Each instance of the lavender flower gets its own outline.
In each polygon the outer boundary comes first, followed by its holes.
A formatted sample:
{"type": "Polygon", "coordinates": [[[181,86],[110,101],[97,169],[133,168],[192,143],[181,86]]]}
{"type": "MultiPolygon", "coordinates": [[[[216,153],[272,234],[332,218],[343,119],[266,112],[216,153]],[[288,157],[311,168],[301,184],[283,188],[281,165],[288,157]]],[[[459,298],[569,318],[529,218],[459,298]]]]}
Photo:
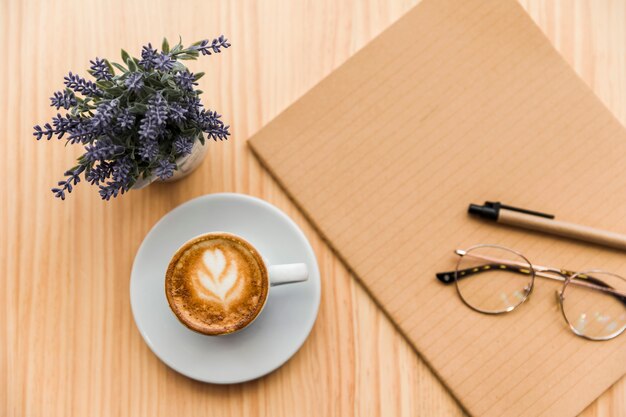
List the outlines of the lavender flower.
{"type": "Polygon", "coordinates": [[[185,70],[177,73],[174,77],[176,83],[181,89],[189,91],[193,91],[193,86],[199,84],[195,81],[194,74],[188,71],[189,70],[185,70]]]}
{"type": "Polygon", "coordinates": [[[210,45],[208,40],[204,40],[200,42],[200,44],[196,46],[196,49],[204,55],[211,55],[213,51],[213,53],[220,53],[222,47],[226,49],[231,46],[231,45],[223,35],[218,38],[213,40],[210,45]]]}
{"type": "Polygon", "coordinates": [[[108,181],[105,186],[99,184],[99,193],[102,199],[106,201],[110,200],[110,198],[114,198],[118,196],[118,194],[122,194],[130,188],[129,186],[113,181],[108,181]]]}
{"type": "Polygon", "coordinates": [[[207,136],[215,141],[220,140],[220,141],[227,140],[230,135],[229,128],[231,126],[225,126],[221,125],[223,126],[217,126],[204,131],[207,133],[207,136]]]}
{"type": "Polygon", "coordinates": [[[81,121],[77,118],[72,118],[68,113],[65,117],[58,113],[52,120],[52,125],[49,123],[45,123],[43,128],[38,125],[34,126],[34,131],[33,135],[39,140],[45,136],[47,140],[51,139],[54,134],[60,140],[67,132],[71,132],[81,121]]]}
{"type": "Polygon", "coordinates": [[[162,53],[160,55],[156,56],[153,62],[154,62],[154,68],[161,71],[171,71],[175,62],[168,54],[162,53]]]}
{"type": "Polygon", "coordinates": [[[213,111],[201,110],[198,116],[198,121],[201,128],[210,138],[216,141],[217,139],[221,140],[225,140],[230,135],[229,130],[229,126],[224,126],[223,122],[220,119],[222,116],[213,111]]]}
{"type": "Polygon", "coordinates": [[[136,73],[132,73],[128,76],[124,82],[125,86],[131,91],[135,93],[140,93],[144,86],[143,78],[143,74],[138,72],[136,73]]]}
{"type": "Polygon", "coordinates": [[[92,162],[112,159],[113,157],[122,153],[126,150],[123,146],[112,143],[109,138],[105,138],[99,140],[92,145],[85,147],[86,151],[85,156],[87,160],[92,162]]]}
{"type": "Polygon", "coordinates": [[[193,146],[193,138],[186,136],[178,136],[175,140],[173,144],[173,149],[175,153],[178,157],[183,157],[188,155],[191,153],[193,146]]]}
{"type": "Polygon", "coordinates": [[[62,116],[59,112],[56,116],[52,118],[54,129],[56,130],[58,139],[61,139],[66,132],[72,132],[81,122],[80,118],[71,117],[68,113],[66,116],[62,116]]]}
{"type": "Polygon", "coordinates": [[[56,107],[57,110],[62,107],[65,109],[70,109],[70,107],[75,106],[77,102],[76,98],[73,92],[67,90],[63,90],[65,91],[54,92],[52,97],[50,97],[51,102],[51,106],[56,107]]]}
{"type": "Polygon", "coordinates": [[[117,122],[120,128],[123,129],[128,129],[134,126],[136,118],[134,114],[130,113],[129,109],[125,109],[118,115],[117,120],[117,122]]]}
{"type": "Polygon", "coordinates": [[[155,96],[149,100],[149,106],[147,111],[145,115],[158,125],[163,125],[167,122],[168,108],[168,104],[161,93],[157,92],[155,96]]]}
{"type": "Polygon", "coordinates": [[[112,79],[112,75],[109,70],[108,66],[105,60],[96,57],[94,61],[90,61],[91,65],[90,68],[95,78],[99,81],[108,81],[112,79]]]}
{"type": "Polygon", "coordinates": [[[161,180],[165,180],[173,176],[173,172],[176,168],[176,164],[168,160],[164,159],[158,162],[157,166],[154,171],[155,175],[157,175],[161,180]]]}
{"type": "Polygon", "coordinates": [[[91,120],[91,128],[101,133],[104,133],[110,130],[112,121],[117,115],[119,111],[119,99],[112,99],[114,100],[100,102],[94,115],[91,120]]]}
{"type": "Polygon", "coordinates": [[[168,107],[167,103],[159,91],[154,97],[149,100],[148,108],[143,118],[140,123],[139,132],[139,136],[141,140],[156,140],[163,132],[164,125],[166,124],[168,112],[168,107]]]}
{"type": "Polygon", "coordinates": [[[198,117],[203,107],[200,100],[196,95],[192,97],[186,97],[181,101],[181,105],[187,110],[187,118],[197,122],[198,117]]]}
{"type": "Polygon", "coordinates": [[[158,55],[157,50],[152,47],[151,42],[150,44],[143,46],[141,53],[142,60],[139,61],[139,65],[146,70],[150,70],[154,68],[156,59],[158,55]]]}
{"type": "Polygon", "coordinates": [[[79,120],[74,126],[68,129],[69,135],[68,139],[69,143],[73,144],[77,143],[81,143],[85,144],[93,142],[97,137],[97,132],[92,126],[92,119],[83,118],[79,120]]]}
{"type": "Polygon", "coordinates": [[[85,177],[88,182],[93,185],[98,185],[105,180],[111,176],[112,170],[111,164],[105,161],[101,161],[98,165],[94,166],[89,170],[87,172],[85,177]]]}
{"type": "Polygon", "coordinates": [[[71,72],[63,78],[66,89],[54,93],[50,100],[52,107],[68,110],[65,114],[57,113],[49,123],[33,126],[33,134],[37,140],[56,138],[65,139],[66,143],[84,145],[84,154],[78,158],[78,162],[52,190],[55,196],[62,199],[71,192],[83,176],[87,182],[98,187],[100,196],[105,200],[121,195],[131,188],[140,176],[156,176],[162,179],[170,178],[178,167],[174,159],[190,155],[196,140],[204,144],[205,137],[226,140],[230,132],[218,113],[204,108],[199,96],[202,92],[195,89],[203,73],[192,73],[177,61],[184,59],[195,59],[199,56],[219,53],[230,46],[226,38],[221,36],[213,41],[205,40],[185,48],[180,42],[171,49],[166,39],[160,51],[148,44],[141,49],[141,61],[122,50],[122,65],[95,57],[91,62],[88,71],[98,84],[71,72]],[[123,72],[119,76],[115,74],[114,67],[123,72]]]}
{"type": "Polygon", "coordinates": [[[138,155],[142,160],[150,162],[155,160],[158,156],[159,152],[158,142],[154,139],[150,138],[143,141],[140,145],[137,150],[138,155]]]}
{"type": "Polygon", "coordinates": [[[66,180],[60,181],[56,184],[61,188],[52,188],[52,192],[54,193],[57,198],[65,199],[65,192],[71,193],[74,186],[80,182],[80,178],[79,176],[85,169],[85,165],[80,165],[65,172],[64,175],[69,177],[66,180]]]}
{"type": "Polygon", "coordinates": [[[103,95],[103,92],[97,87],[95,83],[88,81],[83,78],[79,76],[74,74],[70,71],[68,75],[64,77],[64,84],[73,91],[77,93],[81,93],[84,95],[92,97],[99,97],[103,95]]]}
{"type": "Polygon", "coordinates": [[[115,182],[122,184],[128,183],[132,173],[135,167],[135,163],[129,156],[125,156],[112,165],[112,177],[115,182]]]}
{"type": "Polygon", "coordinates": [[[178,103],[174,103],[169,106],[169,119],[175,123],[181,123],[185,121],[186,119],[187,109],[183,107],[179,104],[178,103]]]}

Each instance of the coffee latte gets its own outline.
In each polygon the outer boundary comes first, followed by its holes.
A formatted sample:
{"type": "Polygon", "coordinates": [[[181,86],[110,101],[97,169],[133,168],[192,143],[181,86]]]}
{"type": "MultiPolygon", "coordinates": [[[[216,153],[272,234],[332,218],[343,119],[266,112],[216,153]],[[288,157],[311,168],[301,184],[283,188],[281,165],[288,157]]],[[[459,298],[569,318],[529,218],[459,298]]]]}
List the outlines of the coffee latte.
{"type": "Polygon", "coordinates": [[[244,328],[255,319],[262,309],[267,298],[269,283],[266,267],[261,257],[249,243],[238,237],[227,233],[210,233],[191,240],[178,250],[172,259],[166,272],[165,291],[170,307],[182,323],[192,330],[209,335],[215,335],[231,333],[244,328]]]}

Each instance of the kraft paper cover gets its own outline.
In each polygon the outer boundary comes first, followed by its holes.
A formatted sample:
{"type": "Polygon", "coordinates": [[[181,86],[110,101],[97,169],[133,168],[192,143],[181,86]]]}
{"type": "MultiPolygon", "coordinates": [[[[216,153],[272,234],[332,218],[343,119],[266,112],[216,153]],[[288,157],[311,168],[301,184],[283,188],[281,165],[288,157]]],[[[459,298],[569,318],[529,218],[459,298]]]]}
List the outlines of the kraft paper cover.
{"type": "Polygon", "coordinates": [[[255,153],[467,411],[474,416],[575,416],[626,372],[626,335],[607,342],[591,342],[575,336],[566,326],[554,298],[558,283],[537,278],[531,299],[511,314],[493,317],[476,313],[463,306],[454,289],[435,280],[435,272],[453,269],[456,260],[452,250],[480,243],[497,243],[523,252],[532,262],[576,270],[599,268],[626,275],[626,255],[619,251],[502,226],[471,218],[465,213],[468,203],[490,200],[556,214],[557,218],[626,234],[626,131],[563,60],[515,0],[425,0],[344,64],[254,136],[249,142],[255,153]]]}

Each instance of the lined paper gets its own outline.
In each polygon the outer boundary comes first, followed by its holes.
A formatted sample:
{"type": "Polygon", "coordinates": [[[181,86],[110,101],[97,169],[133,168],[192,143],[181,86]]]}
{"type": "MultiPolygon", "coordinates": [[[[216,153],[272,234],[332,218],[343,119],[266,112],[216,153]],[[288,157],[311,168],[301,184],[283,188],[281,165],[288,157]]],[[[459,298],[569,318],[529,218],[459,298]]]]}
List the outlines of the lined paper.
{"type": "Polygon", "coordinates": [[[626,336],[595,344],[575,336],[565,324],[553,295],[559,284],[537,278],[531,298],[513,313],[496,317],[477,314],[460,303],[454,288],[438,283],[434,273],[455,268],[454,249],[481,243],[496,243],[521,251],[534,263],[577,270],[600,268],[626,276],[626,257],[623,252],[480,221],[466,216],[467,204],[492,200],[555,214],[561,219],[626,233],[626,132],[555,50],[515,0],[425,0],[250,139],[252,149],[388,315],[470,414],[478,416],[575,416],[626,372],[626,336]]]}

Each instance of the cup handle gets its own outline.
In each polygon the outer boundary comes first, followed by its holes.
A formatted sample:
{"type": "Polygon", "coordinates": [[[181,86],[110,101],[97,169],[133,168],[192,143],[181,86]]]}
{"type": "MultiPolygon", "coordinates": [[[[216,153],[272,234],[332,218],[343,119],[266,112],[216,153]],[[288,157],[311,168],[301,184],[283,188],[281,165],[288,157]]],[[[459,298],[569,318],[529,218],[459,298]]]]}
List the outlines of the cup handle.
{"type": "Polygon", "coordinates": [[[308,269],[306,264],[302,263],[292,263],[294,264],[271,265],[268,268],[269,278],[271,286],[274,286],[292,283],[301,282],[308,280],[308,269]]]}

